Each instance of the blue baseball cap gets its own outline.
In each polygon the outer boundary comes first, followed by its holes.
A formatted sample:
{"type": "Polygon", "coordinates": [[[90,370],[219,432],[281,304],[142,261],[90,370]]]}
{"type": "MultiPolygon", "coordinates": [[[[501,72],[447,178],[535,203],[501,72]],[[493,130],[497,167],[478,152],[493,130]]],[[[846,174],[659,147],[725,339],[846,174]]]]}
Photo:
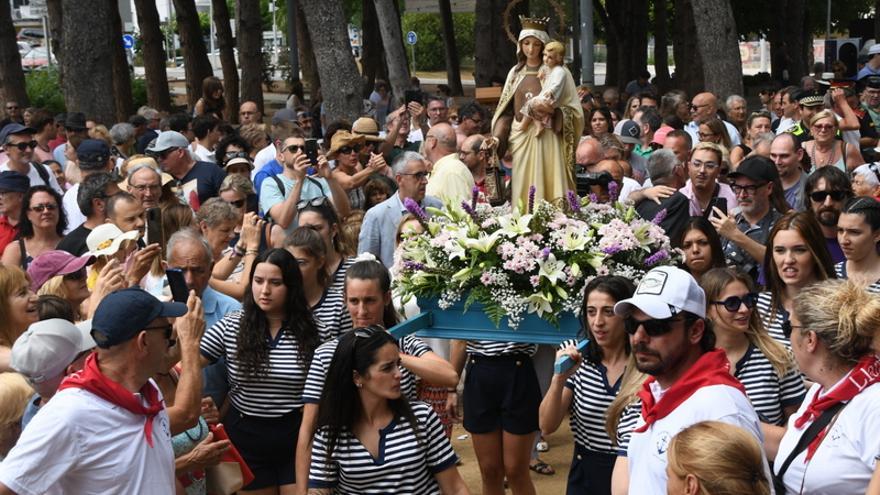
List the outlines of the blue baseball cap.
{"type": "Polygon", "coordinates": [[[98,347],[105,349],[128,341],[149,325],[154,320],[161,317],[180,317],[187,313],[187,307],[184,303],[172,302],[163,302],[144,290],[135,287],[116,291],[106,296],[100,303],[95,312],[92,322],[91,334],[98,347]]]}
{"type": "MultiPolygon", "coordinates": [[[[83,168],[83,164],[88,165],[98,165],[101,167],[105,167],[110,156],[110,149],[105,141],[93,139],[87,139],[82,141],[80,145],[76,148],[76,154],[80,163],[80,167],[83,168]]],[[[90,170],[94,167],[85,167],[90,170]]]]}
{"type": "Polygon", "coordinates": [[[21,124],[13,122],[6,125],[0,131],[0,145],[4,145],[8,143],[8,138],[13,135],[28,134],[32,135],[36,132],[33,128],[27,127],[21,124]]]}
{"type": "Polygon", "coordinates": [[[4,171],[0,173],[0,191],[17,192],[25,193],[30,186],[30,181],[28,177],[16,171],[4,171]]]}

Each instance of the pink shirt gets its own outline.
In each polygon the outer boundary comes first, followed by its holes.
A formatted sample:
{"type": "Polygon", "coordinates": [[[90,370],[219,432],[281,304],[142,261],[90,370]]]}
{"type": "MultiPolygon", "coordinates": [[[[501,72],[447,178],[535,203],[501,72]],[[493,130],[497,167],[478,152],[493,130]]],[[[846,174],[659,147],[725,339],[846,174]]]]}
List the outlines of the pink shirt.
{"type": "MultiPolygon", "coordinates": [[[[688,198],[690,205],[690,216],[702,216],[704,213],[694,193],[691,182],[689,179],[685,186],[680,189],[681,193],[688,198]]],[[[719,184],[718,197],[725,198],[727,202],[727,209],[728,213],[738,206],[736,196],[727,184],[719,184]]]]}

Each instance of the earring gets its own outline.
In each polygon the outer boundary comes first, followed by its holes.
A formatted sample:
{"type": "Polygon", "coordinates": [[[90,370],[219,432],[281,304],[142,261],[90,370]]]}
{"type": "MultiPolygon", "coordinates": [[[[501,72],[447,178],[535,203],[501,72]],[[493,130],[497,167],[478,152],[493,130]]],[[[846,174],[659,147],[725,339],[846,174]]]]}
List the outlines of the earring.
{"type": "Polygon", "coordinates": [[[358,388],[362,388],[362,383],[356,383],[356,387],[358,388]]]}

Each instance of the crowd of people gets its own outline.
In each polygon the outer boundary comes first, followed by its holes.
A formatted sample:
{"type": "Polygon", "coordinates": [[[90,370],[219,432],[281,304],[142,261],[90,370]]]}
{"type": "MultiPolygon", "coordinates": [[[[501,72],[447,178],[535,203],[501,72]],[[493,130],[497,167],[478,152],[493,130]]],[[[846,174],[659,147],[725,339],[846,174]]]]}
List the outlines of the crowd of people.
{"type": "Polygon", "coordinates": [[[453,423],[460,420],[472,439],[484,494],[535,494],[531,473],[555,475],[555,468],[540,459],[550,436],[568,415],[574,444],[567,494],[880,493],[880,441],[877,330],[880,326],[880,162],[876,162],[880,116],[880,75],[867,75],[855,83],[806,78],[798,85],[760,92],[760,104],[736,95],[658,93],[645,74],[619,89],[576,87],[579,105],[553,109],[554,92],[544,93],[547,113],[523,116],[517,88],[543,53],[562,92],[576,92],[553,57],[563,56],[541,31],[525,29],[520,38],[521,66],[512,71],[501,100],[517,103],[494,111],[472,100],[429,94],[413,83],[415,97],[403,105],[380,80],[362,115],[327,122],[316,91],[308,108],[301,91],[267,120],[250,100],[238,109],[239,126],[231,126],[220,79],[205,78],[202,97],[191,111],[165,114],[144,106],[125,123],[97,122],[78,112],[57,115],[8,103],[0,142],[0,493],[208,493],[213,469],[234,448],[254,475],[240,493],[266,494],[393,493],[471,493],[456,467],[460,460],[449,442],[453,423]],[[586,347],[392,337],[386,330],[419,313],[415,302],[402,303],[392,283],[396,247],[405,237],[424,233],[404,204],[457,205],[486,190],[496,167],[522,190],[521,173],[554,173],[525,160],[521,146],[560,146],[553,159],[565,157],[571,130],[577,128],[569,173],[592,201],[623,201],[663,227],[682,256],[681,266],[654,268],[639,282],[616,276],[595,277],[586,286],[581,313],[586,347]],[[509,144],[497,127],[506,111],[512,120],[509,144]],[[553,373],[553,360],[568,356],[575,366],[553,373]],[[567,130],[554,137],[560,118],[567,130]]]}

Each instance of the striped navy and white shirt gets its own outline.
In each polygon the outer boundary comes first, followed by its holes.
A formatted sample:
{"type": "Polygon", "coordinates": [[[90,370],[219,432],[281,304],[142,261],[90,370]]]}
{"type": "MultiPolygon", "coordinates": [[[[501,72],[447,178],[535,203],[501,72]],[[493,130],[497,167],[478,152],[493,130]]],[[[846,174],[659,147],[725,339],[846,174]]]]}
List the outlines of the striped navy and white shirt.
{"type": "Polygon", "coordinates": [[[780,304],[771,315],[772,295],[770,292],[761,292],[758,297],[757,306],[758,312],[764,326],[770,336],[789,350],[791,349],[791,345],[790,341],[785,335],[782,329],[783,323],[789,320],[789,312],[780,304]]]}
{"type": "Polygon", "coordinates": [[[268,364],[264,370],[265,376],[254,377],[245,375],[237,356],[237,340],[243,311],[236,311],[227,315],[208,329],[201,340],[200,348],[201,354],[213,362],[225,355],[227,362],[227,375],[230,387],[229,398],[233,406],[244,414],[262,417],[279,417],[303,406],[302,395],[307,372],[307,365],[299,356],[299,344],[291,331],[282,328],[274,340],[269,341],[268,364]]]}
{"type": "Polygon", "coordinates": [[[570,410],[570,423],[576,444],[590,451],[610,454],[614,454],[618,451],[612,445],[612,441],[605,429],[605,424],[607,409],[618,393],[622,376],[612,385],[608,382],[607,369],[600,363],[596,364],[584,361],[574,374],[566,380],[565,386],[571,390],[573,395],[570,410]]]}
{"type": "Polygon", "coordinates": [[[320,301],[314,306],[311,309],[313,317],[318,328],[319,338],[322,343],[338,337],[344,333],[352,329],[352,321],[343,296],[342,292],[331,287],[324,292],[320,301]]]}
{"type": "MultiPolygon", "coordinates": [[[[320,345],[315,352],[307,376],[303,392],[303,402],[316,404],[320,402],[324,384],[336,349],[338,345],[338,338],[333,339],[320,345]]],[[[433,350],[420,339],[409,334],[398,341],[400,353],[420,357],[433,350]]],[[[409,400],[414,401],[417,397],[417,377],[405,367],[401,367],[401,394],[409,400]]]]}
{"type": "MultiPolygon", "coordinates": [[[[848,277],[846,270],[846,261],[843,261],[835,264],[834,268],[838,278],[846,280],[848,277]]],[[[880,294],[880,280],[878,280],[864,288],[870,293],[875,294],[880,294]]]]}
{"type": "Polygon", "coordinates": [[[784,424],[783,408],[794,405],[798,406],[803,401],[806,391],[803,379],[797,369],[793,367],[781,379],[777,374],[771,363],[758,347],[750,345],[744,356],[736,363],[734,375],[744,386],[747,396],[762,420],[770,424],[780,426],[784,424]]]}
{"type": "Polygon", "coordinates": [[[635,401],[625,406],[621,413],[616,432],[616,452],[618,456],[627,456],[629,442],[633,431],[638,425],[641,415],[642,404],[640,399],[636,399],[635,401]]]}
{"type": "Polygon", "coordinates": [[[331,283],[329,287],[330,290],[337,290],[341,293],[344,293],[345,282],[345,278],[348,268],[356,262],[356,257],[348,257],[341,260],[340,264],[332,275],[331,278],[331,283]]]}
{"type": "Polygon", "coordinates": [[[326,426],[317,430],[313,441],[308,488],[333,488],[335,494],[388,494],[439,495],[441,491],[434,475],[455,466],[458,458],[445,434],[441,423],[431,407],[422,403],[412,403],[411,407],[417,421],[418,432],[414,431],[408,420],[402,417],[393,419],[388,426],[379,431],[378,454],[376,459],[350,431],[344,429],[339,435],[332,456],[328,458],[326,426]]]}
{"type": "Polygon", "coordinates": [[[537,352],[537,344],[533,344],[513,342],[487,341],[476,340],[469,340],[466,344],[466,350],[468,354],[490,357],[518,354],[532,356],[537,352]]]}

